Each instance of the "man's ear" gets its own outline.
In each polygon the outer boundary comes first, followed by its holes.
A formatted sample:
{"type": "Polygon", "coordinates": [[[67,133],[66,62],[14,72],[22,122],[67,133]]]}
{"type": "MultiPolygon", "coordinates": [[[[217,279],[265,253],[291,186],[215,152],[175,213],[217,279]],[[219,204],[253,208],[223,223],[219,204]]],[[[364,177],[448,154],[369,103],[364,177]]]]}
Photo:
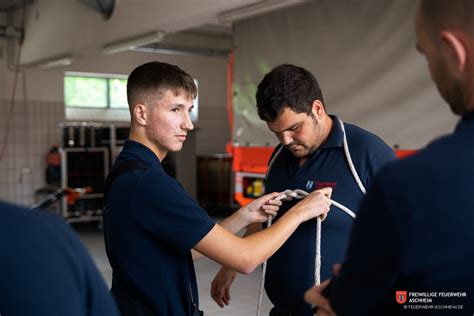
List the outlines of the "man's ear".
{"type": "Polygon", "coordinates": [[[442,50],[442,54],[445,58],[446,64],[450,72],[457,78],[459,78],[462,72],[466,69],[467,59],[467,49],[465,44],[463,41],[462,35],[457,32],[447,31],[441,32],[442,50]]]}
{"type": "Polygon", "coordinates": [[[147,125],[147,107],[143,104],[136,104],[134,108],[133,109],[133,115],[138,124],[143,125],[147,125]]]}
{"type": "Polygon", "coordinates": [[[315,117],[319,120],[323,118],[325,114],[325,111],[323,103],[319,100],[314,100],[312,106],[312,112],[315,117]]]}

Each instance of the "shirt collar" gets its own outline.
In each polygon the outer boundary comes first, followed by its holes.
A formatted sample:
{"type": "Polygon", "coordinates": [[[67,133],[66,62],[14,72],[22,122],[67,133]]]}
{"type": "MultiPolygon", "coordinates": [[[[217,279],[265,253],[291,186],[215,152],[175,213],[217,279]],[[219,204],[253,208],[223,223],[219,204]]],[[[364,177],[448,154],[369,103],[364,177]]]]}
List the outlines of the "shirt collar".
{"type": "Polygon", "coordinates": [[[464,115],[463,116],[459,122],[456,127],[455,132],[459,132],[465,130],[470,130],[474,129],[474,111],[470,111],[472,112],[469,112],[464,115]]]}
{"type": "Polygon", "coordinates": [[[320,147],[325,149],[329,148],[338,147],[342,147],[343,145],[343,132],[339,123],[339,119],[337,116],[333,115],[329,115],[332,120],[333,120],[333,124],[330,132],[326,140],[320,147]]]}
{"type": "Polygon", "coordinates": [[[145,162],[151,166],[161,166],[160,160],[151,149],[144,145],[138,142],[131,140],[126,140],[124,145],[123,152],[133,156],[136,158],[145,162]]]}

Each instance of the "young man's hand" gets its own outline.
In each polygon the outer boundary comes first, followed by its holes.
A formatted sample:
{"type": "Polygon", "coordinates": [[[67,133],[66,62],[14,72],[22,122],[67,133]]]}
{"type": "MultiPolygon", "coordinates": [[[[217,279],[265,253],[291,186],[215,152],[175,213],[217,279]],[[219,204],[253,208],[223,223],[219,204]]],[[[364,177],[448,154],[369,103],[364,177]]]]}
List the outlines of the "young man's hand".
{"type": "Polygon", "coordinates": [[[275,200],[279,193],[275,192],[268,194],[264,195],[256,199],[244,207],[240,208],[241,215],[248,224],[257,223],[262,223],[267,221],[269,217],[272,218],[276,216],[279,209],[282,204],[281,200],[275,200]]]}
{"type": "Polygon", "coordinates": [[[211,296],[216,303],[222,308],[226,305],[229,305],[231,297],[230,294],[230,288],[232,284],[236,277],[236,272],[231,269],[225,267],[221,267],[221,268],[214,278],[211,284],[211,288],[210,292],[211,296]]]}
{"type": "Polygon", "coordinates": [[[320,216],[324,219],[330,208],[331,202],[330,198],[332,193],[332,188],[328,187],[313,191],[307,196],[290,209],[290,211],[296,212],[302,217],[302,221],[304,221],[320,216]]]}

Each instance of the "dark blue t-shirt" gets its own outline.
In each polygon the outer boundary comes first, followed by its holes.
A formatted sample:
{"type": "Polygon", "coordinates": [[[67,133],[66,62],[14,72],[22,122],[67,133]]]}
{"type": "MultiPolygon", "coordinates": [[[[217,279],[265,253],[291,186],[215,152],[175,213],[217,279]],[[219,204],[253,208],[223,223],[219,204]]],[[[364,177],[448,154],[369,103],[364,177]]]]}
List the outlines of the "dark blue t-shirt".
{"type": "MultiPolygon", "coordinates": [[[[274,161],[269,172],[265,186],[266,192],[300,189],[310,192],[323,187],[333,187],[332,199],[344,205],[357,214],[358,207],[363,195],[356,182],[349,168],[343,148],[343,132],[336,117],[332,115],[333,121],[333,127],[327,139],[300,168],[298,159],[288,149],[284,148],[274,161]]],[[[288,240],[268,261],[265,285],[266,291],[272,303],[282,311],[298,315],[312,315],[310,305],[304,302],[304,292],[314,284],[316,231],[316,219],[301,224],[288,240]]],[[[349,149],[353,163],[363,184],[367,188],[373,176],[385,163],[396,159],[394,152],[378,137],[356,126],[344,123],[349,149]]],[[[342,262],[345,252],[353,219],[346,213],[333,206],[322,226],[321,251],[321,280],[331,277],[331,268],[335,263],[342,262]]],[[[276,220],[298,201],[285,202],[279,211],[276,220]]]]}
{"type": "Polygon", "coordinates": [[[454,133],[434,141],[418,154],[388,165],[378,174],[361,205],[358,217],[354,224],[345,262],[340,277],[334,283],[330,300],[335,311],[341,315],[473,315],[474,308],[474,194],[474,113],[464,116],[454,133]],[[396,291],[407,291],[408,299],[413,298],[411,292],[460,292],[464,292],[466,297],[443,297],[433,298],[432,304],[396,303],[396,291]],[[410,310],[408,305],[463,305],[463,310],[446,309],[410,310]]]}
{"type": "Polygon", "coordinates": [[[165,173],[156,155],[146,146],[134,141],[127,141],[113,168],[124,161],[139,160],[147,165],[147,169],[135,169],[122,174],[111,185],[108,197],[105,226],[109,260],[113,269],[113,283],[112,290],[122,315],[147,315],[151,313],[159,315],[191,315],[192,300],[198,305],[198,295],[194,267],[190,250],[214,227],[214,223],[196,201],[189,196],[177,181],[165,173]]]}
{"type": "Polygon", "coordinates": [[[71,228],[55,215],[39,210],[28,210],[21,207],[0,202],[0,315],[4,316],[57,315],[79,316],[92,315],[98,316],[109,315],[118,315],[117,309],[103,279],[87,251],[71,228]]]}

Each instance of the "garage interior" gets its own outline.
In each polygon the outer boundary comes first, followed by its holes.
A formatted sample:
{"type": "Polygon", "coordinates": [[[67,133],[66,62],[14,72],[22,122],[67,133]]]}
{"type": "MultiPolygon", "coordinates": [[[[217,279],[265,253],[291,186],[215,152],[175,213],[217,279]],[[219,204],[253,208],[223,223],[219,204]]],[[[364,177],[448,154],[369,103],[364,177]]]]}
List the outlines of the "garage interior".
{"type": "MultiPolygon", "coordinates": [[[[413,18],[417,1],[407,0],[352,1],[340,0],[199,0],[1,0],[0,5],[0,200],[30,207],[39,205],[63,218],[76,230],[87,247],[108,284],[111,280],[111,270],[105,253],[101,225],[103,202],[103,180],[128,135],[130,119],[124,88],[128,74],[138,65],[155,60],[178,65],[193,76],[199,91],[193,121],[196,128],[189,134],[182,152],[169,155],[164,163],[165,169],[182,183],[188,193],[195,198],[211,216],[219,220],[250,200],[263,194],[263,180],[269,155],[278,141],[258,117],[255,107],[255,89],[265,73],[280,63],[290,63],[302,66],[314,73],[322,87],[328,111],[379,136],[389,145],[398,150],[418,150],[436,137],[451,132],[458,120],[441,101],[426,69],[425,60],[416,52],[413,18]]],[[[220,266],[207,258],[195,262],[202,308],[206,315],[249,315],[255,312],[261,275],[258,269],[251,275],[238,278],[232,289],[232,304],[221,310],[209,296],[210,282],[220,266]]],[[[265,296],[262,314],[268,313],[271,304],[265,296]]]]}

